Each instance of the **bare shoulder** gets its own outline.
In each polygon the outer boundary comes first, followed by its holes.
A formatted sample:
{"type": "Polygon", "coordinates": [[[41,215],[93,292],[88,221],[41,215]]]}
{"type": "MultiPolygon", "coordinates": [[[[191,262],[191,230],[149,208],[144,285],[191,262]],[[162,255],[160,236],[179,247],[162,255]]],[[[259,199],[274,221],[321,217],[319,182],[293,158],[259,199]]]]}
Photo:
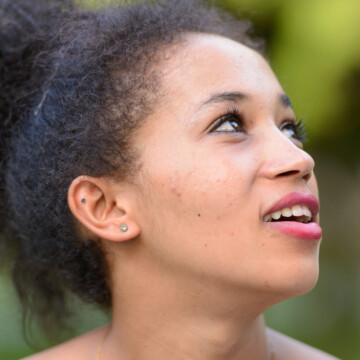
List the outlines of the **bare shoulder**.
{"type": "Polygon", "coordinates": [[[97,348],[102,338],[106,331],[107,326],[105,326],[94,330],[61,344],[31,356],[21,359],[24,360],[87,360],[95,359],[96,357],[97,348]]]}
{"type": "Polygon", "coordinates": [[[268,337],[272,342],[277,356],[276,359],[279,360],[286,360],[290,359],[295,360],[302,360],[306,359],[317,360],[341,360],[334,356],[294,339],[269,328],[267,328],[267,333],[268,337]]]}

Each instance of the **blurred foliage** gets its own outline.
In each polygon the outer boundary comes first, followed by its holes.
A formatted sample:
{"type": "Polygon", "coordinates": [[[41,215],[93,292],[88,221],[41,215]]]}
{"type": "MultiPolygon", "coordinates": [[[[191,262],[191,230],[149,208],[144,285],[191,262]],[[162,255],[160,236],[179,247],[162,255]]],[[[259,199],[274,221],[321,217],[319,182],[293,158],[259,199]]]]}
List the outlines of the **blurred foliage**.
{"type": "MultiPolygon", "coordinates": [[[[308,294],[278,304],[266,312],[267,325],[346,360],[360,360],[360,223],[358,219],[360,210],[360,0],[225,0],[215,2],[221,7],[233,12],[240,17],[245,16],[253,21],[255,34],[266,38],[268,55],[270,62],[287,94],[291,97],[296,113],[305,120],[310,140],[306,147],[315,159],[321,198],[321,215],[324,232],[320,260],[320,278],[317,286],[308,294]]],[[[18,309],[14,304],[15,295],[5,280],[0,285],[0,358],[9,360],[16,359],[30,352],[21,338],[20,318],[18,309]]],[[[77,328],[78,334],[106,322],[106,318],[92,309],[81,311],[83,322],[77,328]]],[[[95,8],[116,1],[78,0],[81,5],[95,8]]]]}
{"type": "MultiPolygon", "coordinates": [[[[357,96],[359,95],[359,83],[351,84],[353,75],[359,82],[360,60],[360,0],[278,0],[274,1],[258,0],[226,0],[218,1],[219,5],[235,12],[240,11],[252,19],[256,28],[268,41],[270,61],[286,92],[290,94],[299,115],[304,116],[308,123],[308,130],[312,140],[347,134],[349,130],[359,127],[360,112],[357,113],[357,121],[352,117],[344,118],[344,109],[355,104],[351,104],[349,100],[351,86],[357,87],[357,96]]],[[[357,105],[359,112],[359,101],[357,97],[357,105]]]]}

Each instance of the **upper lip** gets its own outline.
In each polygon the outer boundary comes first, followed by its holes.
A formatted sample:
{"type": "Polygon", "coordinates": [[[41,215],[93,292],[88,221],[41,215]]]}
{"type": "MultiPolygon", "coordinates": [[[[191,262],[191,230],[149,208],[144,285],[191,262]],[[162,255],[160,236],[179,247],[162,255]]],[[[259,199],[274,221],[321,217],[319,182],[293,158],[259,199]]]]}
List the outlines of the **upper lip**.
{"type": "Polygon", "coordinates": [[[313,220],[319,212],[319,203],[316,197],[310,193],[296,192],[292,193],[288,194],[279,200],[269,208],[266,212],[263,217],[264,218],[265,216],[285,208],[290,207],[296,205],[303,205],[308,207],[311,212],[313,220]]]}

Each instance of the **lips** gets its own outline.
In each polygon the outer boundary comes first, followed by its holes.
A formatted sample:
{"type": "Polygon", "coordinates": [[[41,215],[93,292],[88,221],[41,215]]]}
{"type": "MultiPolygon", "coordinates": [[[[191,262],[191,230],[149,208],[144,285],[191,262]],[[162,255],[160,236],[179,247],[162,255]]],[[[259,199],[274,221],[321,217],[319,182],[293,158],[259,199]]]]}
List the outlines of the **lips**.
{"type": "Polygon", "coordinates": [[[282,209],[291,207],[297,205],[303,205],[309,208],[311,212],[313,218],[318,214],[319,210],[319,203],[315,196],[308,193],[304,193],[294,192],[289,194],[282,198],[273,205],[265,214],[266,215],[282,210],[282,209]]]}
{"type": "Polygon", "coordinates": [[[319,211],[319,205],[318,201],[314,195],[307,193],[294,192],[289,194],[282,198],[270,207],[264,215],[263,218],[269,220],[272,214],[280,212],[284,209],[299,206],[307,207],[311,213],[311,220],[306,223],[301,222],[300,219],[293,218],[287,219],[286,217],[282,217],[278,220],[265,222],[266,226],[271,227],[289,236],[301,239],[312,239],[317,240],[321,238],[322,232],[321,228],[315,221],[319,211]]]}

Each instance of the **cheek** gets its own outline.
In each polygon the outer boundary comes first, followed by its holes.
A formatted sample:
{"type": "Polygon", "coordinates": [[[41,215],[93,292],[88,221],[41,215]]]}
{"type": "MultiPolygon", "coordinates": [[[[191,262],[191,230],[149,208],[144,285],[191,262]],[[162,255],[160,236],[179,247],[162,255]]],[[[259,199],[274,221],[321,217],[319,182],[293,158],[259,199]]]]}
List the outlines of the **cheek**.
{"type": "Polygon", "coordinates": [[[152,188],[150,206],[147,212],[149,226],[152,226],[148,237],[160,239],[156,245],[162,247],[167,253],[172,251],[172,256],[186,257],[192,261],[201,259],[208,261],[203,257],[207,254],[216,262],[221,256],[225,262],[232,254],[237,253],[242,245],[239,239],[249,238],[249,229],[254,218],[250,200],[252,185],[254,177],[254,162],[249,161],[249,157],[241,157],[235,151],[226,153],[223,151],[210,156],[208,152],[198,151],[187,154],[183,153],[172,156],[168,152],[163,161],[154,163],[150,175],[152,188]]]}
{"type": "Polygon", "coordinates": [[[155,172],[156,176],[152,181],[157,198],[153,201],[161,200],[158,206],[162,206],[166,211],[168,216],[173,216],[179,221],[185,217],[190,222],[195,221],[199,224],[199,217],[204,221],[215,221],[222,220],[224,216],[228,216],[235,208],[239,215],[249,195],[251,183],[251,178],[249,167],[243,164],[241,166],[235,161],[231,161],[228,157],[227,162],[222,158],[199,153],[197,154],[191,154],[188,158],[183,154],[175,160],[168,164],[164,163],[161,164],[161,169],[155,172]]]}
{"type": "Polygon", "coordinates": [[[247,253],[254,254],[254,233],[257,233],[258,219],[258,204],[254,199],[254,187],[259,161],[251,147],[245,143],[225,141],[224,138],[215,139],[189,140],[179,136],[172,136],[176,131],[165,128],[167,137],[156,134],[150,143],[145,141],[147,149],[143,152],[144,190],[145,204],[139,209],[141,220],[143,249],[154,264],[179,269],[201,273],[206,269],[210,272],[219,271],[223,274],[230,273],[235,266],[244,269],[246,262],[239,263],[239,255],[247,253]]]}

